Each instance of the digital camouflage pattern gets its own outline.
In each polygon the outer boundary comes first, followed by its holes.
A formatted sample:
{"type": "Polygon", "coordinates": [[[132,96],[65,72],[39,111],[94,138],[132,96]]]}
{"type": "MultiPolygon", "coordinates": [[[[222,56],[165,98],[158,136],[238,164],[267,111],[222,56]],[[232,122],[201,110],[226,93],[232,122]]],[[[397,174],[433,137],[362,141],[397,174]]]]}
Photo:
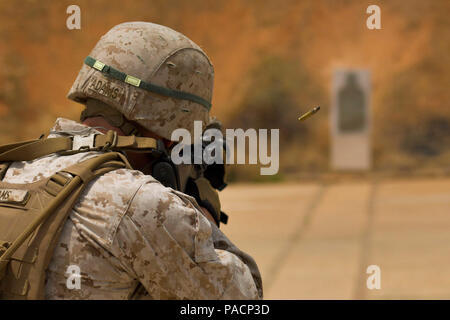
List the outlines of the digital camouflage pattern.
{"type": "MultiPolygon", "coordinates": [[[[92,181],[83,192],[70,214],[63,230],[47,272],[46,299],[126,299],[132,296],[140,283],[144,289],[132,298],[161,299],[262,299],[262,287],[260,274],[254,260],[234,246],[218,228],[202,215],[194,198],[164,186],[152,177],[135,170],[120,169],[108,173],[92,181]],[[70,265],[77,265],[81,271],[81,289],[68,289],[66,284],[68,276],[66,272],[70,265]]],[[[87,152],[68,156],[51,155],[27,162],[14,162],[9,168],[3,180],[10,183],[30,183],[49,176],[55,172],[73,164],[94,156],[98,152],[87,152]]],[[[50,138],[62,135],[84,134],[96,130],[60,117],[53,128],[50,138]]]]}
{"type": "MultiPolygon", "coordinates": [[[[147,22],[127,22],[114,27],[102,37],[91,52],[89,56],[125,73],[150,83],[170,89],[192,93],[211,103],[214,77],[214,69],[208,57],[201,48],[185,36],[167,27],[147,22]]],[[[205,107],[197,103],[186,100],[173,98],[152,93],[106,76],[99,71],[84,64],[79,74],[68,94],[68,98],[84,104],[88,98],[100,100],[115,108],[129,120],[135,121],[151,131],[169,140],[173,131],[178,128],[185,128],[193,134],[193,125],[195,120],[202,121],[204,127],[209,123],[209,112],[205,107]]]]}

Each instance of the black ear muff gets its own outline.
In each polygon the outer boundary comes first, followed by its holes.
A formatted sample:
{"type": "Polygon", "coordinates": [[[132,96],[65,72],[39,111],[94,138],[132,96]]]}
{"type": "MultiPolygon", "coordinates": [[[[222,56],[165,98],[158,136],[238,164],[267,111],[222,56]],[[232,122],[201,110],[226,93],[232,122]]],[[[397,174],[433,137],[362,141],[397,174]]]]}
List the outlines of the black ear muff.
{"type": "Polygon", "coordinates": [[[176,170],[173,165],[166,161],[157,161],[152,167],[152,176],[162,184],[167,187],[169,187],[175,190],[178,190],[178,176],[176,170]]]}

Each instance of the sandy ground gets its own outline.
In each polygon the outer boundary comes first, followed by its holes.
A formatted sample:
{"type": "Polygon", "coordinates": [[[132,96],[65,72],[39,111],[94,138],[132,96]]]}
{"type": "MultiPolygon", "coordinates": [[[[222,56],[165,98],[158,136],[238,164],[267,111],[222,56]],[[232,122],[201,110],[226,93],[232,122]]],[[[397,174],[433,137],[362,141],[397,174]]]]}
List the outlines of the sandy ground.
{"type": "Polygon", "coordinates": [[[230,223],[222,228],[234,243],[254,257],[261,269],[266,299],[450,299],[450,178],[440,179],[424,179],[372,181],[320,184],[287,184],[231,185],[221,193],[223,209],[230,217],[230,223]],[[369,265],[378,265],[381,271],[381,288],[369,290],[366,284],[369,275],[365,272],[369,265]]]}

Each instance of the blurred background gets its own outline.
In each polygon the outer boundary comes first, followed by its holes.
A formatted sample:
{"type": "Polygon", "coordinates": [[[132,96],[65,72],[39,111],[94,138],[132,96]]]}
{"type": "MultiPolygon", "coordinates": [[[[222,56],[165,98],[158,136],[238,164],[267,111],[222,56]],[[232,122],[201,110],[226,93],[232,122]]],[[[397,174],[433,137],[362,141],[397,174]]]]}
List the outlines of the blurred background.
{"type": "Polygon", "coordinates": [[[229,179],[233,184],[222,193],[223,207],[231,217],[224,231],[259,262],[266,285],[266,298],[306,299],[313,298],[450,298],[448,243],[450,232],[449,204],[450,118],[450,54],[449,1],[395,0],[381,1],[333,0],[289,0],[281,1],[244,0],[210,1],[201,0],[105,1],[50,1],[24,0],[20,2],[0,0],[0,144],[38,137],[51,127],[57,116],[77,120],[83,107],[65,98],[85,58],[101,36],[116,24],[128,21],[147,21],[165,25],[185,34],[205,50],[215,66],[215,83],[212,114],[216,116],[229,128],[280,128],[280,170],[276,176],[260,176],[258,165],[230,166],[229,179]],[[370,83],[367,88],[367,109],[370,114],[367,142],[370,153],[370,166],[362,170],[336,170],[332,162],[334,87],[337,70],[363,70],[369,74],[370,83]],[[382,290],[368,290],[365,286],[368,264],[380,265],[382,276],[382,290]],[[368,30],[366,7],[376,3],[381,9],[381,30],[368,30]],[[66,8],[74,3],[81,8],[81,30],[68,30],[66,8]],[[297,121],[298,116],[319,104],[322,110],[304,123],[297,121]]]}

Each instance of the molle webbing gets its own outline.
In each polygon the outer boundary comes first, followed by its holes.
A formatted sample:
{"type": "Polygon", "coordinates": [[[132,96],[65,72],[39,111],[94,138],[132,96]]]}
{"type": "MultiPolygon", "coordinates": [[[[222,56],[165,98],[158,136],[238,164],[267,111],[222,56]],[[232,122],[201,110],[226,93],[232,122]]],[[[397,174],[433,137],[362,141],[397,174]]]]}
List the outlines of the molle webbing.
{"type": "Polygon", "coordinates": [[[76,164],[56,173],[49,178],[30,184],[11,184],[0,182],[0,188],[28,193],[27,200],[21,204],[5,201],[0,204],[0,299],[44,299],[44,294],[46,270],[50,262],[65,221],[70,213],[71,209],[81,193],[91,180],[108,172],[116,169],[128,167],[125,157],[119,153],[109,152],[76,164]]]}
{"type": "Polygon", "coordinates": [[[152,84],[144,81],[140,79],[122,72],[116,69],[111,66],[107,65],[100,61],[89,56],[85,59],[84,63],[89,66],[101,72],[107,76],[153,93],[159,94],[164,96],[191,101],[200,104],[205,107],[209,111],[211,108],[211,103],[208,101],[196,95],[186,92],[171,89],[152,84]]]}

